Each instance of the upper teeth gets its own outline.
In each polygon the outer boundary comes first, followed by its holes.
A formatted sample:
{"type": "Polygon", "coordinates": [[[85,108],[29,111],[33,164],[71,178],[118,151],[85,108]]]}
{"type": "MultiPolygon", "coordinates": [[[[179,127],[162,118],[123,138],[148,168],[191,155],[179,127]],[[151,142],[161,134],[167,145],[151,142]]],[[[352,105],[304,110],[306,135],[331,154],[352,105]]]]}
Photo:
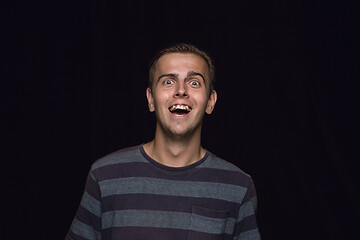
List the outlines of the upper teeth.
{"type": "Polygon", "coordinates": [[[170,109],[170,111],[174,111],[179,109],[182,110],[190,111],[192,109],[188,106],[184,105],[173,105],[170,109]]]}

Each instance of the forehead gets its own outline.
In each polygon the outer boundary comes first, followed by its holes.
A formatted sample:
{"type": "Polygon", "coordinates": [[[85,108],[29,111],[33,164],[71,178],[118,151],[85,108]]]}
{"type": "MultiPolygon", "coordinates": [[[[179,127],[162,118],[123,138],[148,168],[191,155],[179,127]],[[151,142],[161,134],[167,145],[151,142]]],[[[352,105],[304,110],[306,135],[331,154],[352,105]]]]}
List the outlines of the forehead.
{"type": "Polygon", "coordinates": [[[159,58],[156,64],[156,71],[155,75],[167,73],[177,73],[181,74],[182,73],[186,74],[190,71],[194,71],[204,74],[208,79],[208,72],[209,70],[207,65],[203,58],[197,55],[190,53],[171,53],[163,55],[159,58]]]}

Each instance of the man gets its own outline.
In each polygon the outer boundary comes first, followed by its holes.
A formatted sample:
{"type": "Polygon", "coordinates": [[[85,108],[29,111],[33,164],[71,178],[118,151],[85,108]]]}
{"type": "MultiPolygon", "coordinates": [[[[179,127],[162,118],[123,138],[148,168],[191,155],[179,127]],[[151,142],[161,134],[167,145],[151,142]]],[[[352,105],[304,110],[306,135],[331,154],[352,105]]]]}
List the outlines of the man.
{"type": "Polygon", "coordinates": [[[156,113],[157,121],[155,136],[151,142],[142,145],[121,150],[104,157],[93,164],[88,177],[83,197],[66,239],[154,239],[158,240],[213,239],[260,239],[255,216],[256,206],[256,192],[251,177],[232,164],[223,160],[201,147],[201,136],[202,120],[205,113],[211,114],[217,100],[217,94],[213,87],[214,83],[214,67],[211,59],[206,53],[189,44],[177,44],[162,51],[156,56],[151,66],[149,76],[149,86],[146,91],[149,110],[156,113]]]}

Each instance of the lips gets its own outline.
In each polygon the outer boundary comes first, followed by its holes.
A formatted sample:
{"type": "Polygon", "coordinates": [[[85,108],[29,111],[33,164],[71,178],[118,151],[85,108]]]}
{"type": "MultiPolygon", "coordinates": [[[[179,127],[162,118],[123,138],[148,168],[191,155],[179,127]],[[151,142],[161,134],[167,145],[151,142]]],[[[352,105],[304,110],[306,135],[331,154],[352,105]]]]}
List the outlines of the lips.
{"type": "Polygon", "coordinates": [[[188,114],[192,109],[190,106],[182,104],[176,104],[169,107],[169,111],[173,114],[177,116],[183,116],[188,114]]]}

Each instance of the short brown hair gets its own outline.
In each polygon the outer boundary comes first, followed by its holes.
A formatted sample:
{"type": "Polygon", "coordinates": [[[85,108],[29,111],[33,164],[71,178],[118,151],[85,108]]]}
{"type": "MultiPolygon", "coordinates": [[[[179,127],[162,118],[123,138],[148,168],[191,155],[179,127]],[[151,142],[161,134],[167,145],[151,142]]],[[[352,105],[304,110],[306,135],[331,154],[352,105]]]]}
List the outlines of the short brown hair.
{"type": "Polygon", "coordinates": [[[193,45],[191,44],[181,43],[177,43],[158,52],[158,53],[152,60],[150,65],[149,74],[149,88],[152,89],[153,82],[155,74],[156,68],[156,64],[159,58],[166,54],[175,53],[189,53],[194,54],[201,57],[206,63],[209,69],[209,74],[210,82],[209,80],[210,94],[214,88],[215,80],[215,66],[214,66],[212,58],[210,57],[208,53],[199,49],[193,45]]]}

